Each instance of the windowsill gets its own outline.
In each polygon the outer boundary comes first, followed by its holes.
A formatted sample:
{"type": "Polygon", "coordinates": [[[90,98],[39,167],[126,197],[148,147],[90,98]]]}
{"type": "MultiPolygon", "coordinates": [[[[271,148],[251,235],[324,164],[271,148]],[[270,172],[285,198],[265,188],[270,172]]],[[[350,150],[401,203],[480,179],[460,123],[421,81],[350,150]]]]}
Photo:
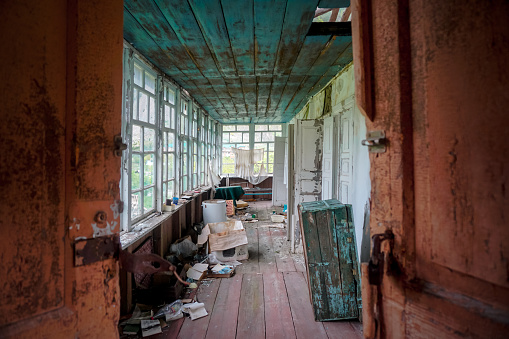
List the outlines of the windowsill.
{"type": "MultiPolygon", "coordinates": [[[[176,213],[188,203],[193,200],[189,200],[179,199],[179,204],[172,206],[175,206],[174,210],[170,211],[159,212],[155,212],[146,218],[141,220],[135,224],[133,226],[131,231],[126,231],[120,232],[120,239],[122,251],[127,248],[146,235],[151,232],[159,226],[174,214],[176,213]]],[[[211,187],[200,187],[200,193],[194,193],[193,198],[209,189],[211,187]]]]}

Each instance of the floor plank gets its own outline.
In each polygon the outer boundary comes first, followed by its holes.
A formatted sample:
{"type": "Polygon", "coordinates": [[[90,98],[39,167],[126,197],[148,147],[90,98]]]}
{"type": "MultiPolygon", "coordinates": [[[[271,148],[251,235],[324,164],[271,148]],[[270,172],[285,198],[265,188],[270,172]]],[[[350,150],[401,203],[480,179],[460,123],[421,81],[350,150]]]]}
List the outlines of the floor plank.
{"type": "Polygon", "coordinates": [[[265,310],[266,334],[266,339],[292,338],[296,338],[295,330],[291,313],[283,275],[280,273],[273,272],[275,273],[267,273],[263,274],[265,310]]]}
{"type": "Polygon", "coordinates": [[[213,310],[210,316],[210,321],[207,332],[206,338],[213,339],[220,338],[224,339],[235,338],[236,336],[237,321],[240,299],[242,283],[242,274],[236,274],[233,278],[217,279],[221,281],[216,299],[213,310]]]}
{"type": "Polygon", "coordinates": [[[245,226],[246,232],[248,239],[248,245],[249,259],[242,261],[242,265],[238,266],[236,270],[238,274],[253,273],[260,273],[259,266],[259,256],[258,235],[258,231],[256,228],[245,226]]]}
{"type": "Polygon", "coordinates": [[[244,274],[243,277],[237,328],[237,338],[247,339],[251,338],[256,339],[265,338],[265,332],[264,300],[263,289],[263,278],[261,274],[244,274]]]}
{"type": "Polygon", "coordinates": [[[215,302],[219,287],[220,283],[220,279],[213,279],[209,286],[205,286],[204,284],[200,285],[199,289],[200,289],[197,293],[197,301],[205,304],[205,307],[209,315],[199,319],[193,321],[188,318],[185,320],[180,331],[178,338],[187,339],[191,338],[196,339],[201,338],[205,338],[210,319],[210,313],[212,312],[213,306],[215,302]]]}
{"type": "Polygon", "coordinates": [[[313,310],[310,301],[307,284],[302,273],[300,272],[284,272],[284,279],[290,304],[291,311],[297,337],[304,339],[311,338],[315,339],[328,338],[327,334],[322,323],[320,322],[315,322],[313,310]]]}
{"type": "Polygon", "coordinates": [[[260,272],[263,273],[276,272],[277,270],[275,253],[274,252],[274,248],[271,237],[270,230],[268,227],[262,227],[258,229],[259,243],[259,260],[260,272]]]}
{"type": "Polygon", "coordinates": [[[362,332],[361,332],[353,327],[352,322],[348,321],[334,321],[330,322],[323,322],[323,325],[326,331],[329,338],[338,338],[359,339],[363,338],[362,332]]]}

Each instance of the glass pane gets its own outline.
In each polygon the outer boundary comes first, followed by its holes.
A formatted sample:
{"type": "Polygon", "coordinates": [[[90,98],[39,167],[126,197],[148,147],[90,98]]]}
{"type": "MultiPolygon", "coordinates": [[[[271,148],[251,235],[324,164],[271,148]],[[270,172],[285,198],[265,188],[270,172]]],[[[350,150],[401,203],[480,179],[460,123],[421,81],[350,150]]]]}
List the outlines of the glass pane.
{"type": "Polygon", "coordinates": [[[197,154],[198,150],[197,146],[197,142],[193,142],[193,154],[197,154]]]}
{"type": "Polygon", "coordinates": [[[182,173],[183,175],[187,175],[188,171],[187,173],[187,154],[183,154],[182,157],[182,173]]]}
{"type": "Polygon", "coordinates": [[[170,119],[171,123],[171,128],[174,129],[175,129],[175,109],[173,106],[171,109],[170,119]]]}
{"type": "Polygon", "coordinates": [[[255,125],[255,131],[266,131],[268,130],[268,126],[266,125],[255,125]]]}
{"type": "Polygon", "coordinates": [[[282,132],[277,132],[276,131],[275,136],[280,137],[282,136],[282,132]]]}
{"type": "Polygon", "coordinates": [[[174,154],[168,154],[168,179],[174,179],[175,174],[174,171],[174,154]]]}
{"type": "Polygon", "coordinates": [[[269,173],[273,173],[273,164],[269,164],[268,167],[267,173],[268,172],[269,173]]]}
{"type": "Polygon", "coordinates": [[[269,125],[269,130],[272,131],[280,131],[282,130],[282,126],[280,125],[269,125]]]}
{"type": "Polygon", "coordinates": [[[263,132],[262,137],[262,141],[266,141],[265,142],[269,141],[273,142],[275,140],[274,137],[274,132],[263,132]]]}
{"type": "Polygon", "coordinates": [[[144,128],[144,151],[154,151],[155,147],[155,131],[154,129],[144,128]]]}
{"type": "Polygon", "coordinates": [[[150,98],[150,112],[149,121],[151,124],[155,124],[156,116],[155,102],[155,98],[151,97],[150,98]]]}
{"type": "Polygon", "coordinates": [[[142,86],[142,71],[141,67],[135,64],[134,67],[134,83],[139,86],[142,86]]]}
{"type": "Polygon", "coordinates": [[[166,181],[167,179],[167,158],[168,158],[167,154],[163,154],[163,173],[162,178],[163,176],[163,181],[166,181]]]}
{"type": "Polygon", "coordinates": [[[175,151],[175,134],[170,132],[169,134],[168,132],[168,141],[167,139],[168,145],[168,151],[173,152],[175,151]]]}
{"type": "Polygon", "coordinates": [[[147,95],[141,92],[139,94],[139,120],[146,122],[148,122],[148,99],[147,95]]]}
{"type": "Polygon", "coordinates": [[[243,140],[241,141],[248,143],[249,143],[249,133],[243,133],[243,140]]]}
{"type": "Polygon", "coordinates": [[[259,173],[261,168],[261,163],[258,163],[254,164],[254,173],[259,173]]]}
{"type": "Polygon", "coordinates": [[[259,142],[263,141],[261,139],[261,132],[255,132],[254,135],[254,140],[255,142],[259,142]]]}
{"type": "Polygon", "coordinates": [[[185,132],[185,126],[186,120],[183,115],[182,117],[181,115],[180,128],[180,134],[184,134],[185,132]]]}
{"type": "Polygon", "coordinates": [[[138,99],[139,93],[138,95],[138,90],[135,88],[133,91],[133,119],[138,120],[139,120],[138,111],[138,99]]]}
{"type": "Polygon", "coordinates": [[[270,151],[269,153],[268,151],[268,162],[271,164],[275,163],[274,162],[274,152],[270,151]]]}
{"type": "Polygon", "coordinates": [[[235,146],[231,144],[223,144],[223,151],[226,149],[228,149],[228,151],[231,151],[229,150],[232,146],[233,147],[235,146]]]}
{"type": "Polygon", "coordinates": [[[198,186],[198,182],[197,181],[198,177],[197,174],[193,174],[193,182],[192,187],[194,188],[198,186]]]}
{"type": "Polygon", "coordinates": [[[131,218],[134,219],[141,215],[141,207],[142,203],[141,196],[141,192],[139,192],[131,194],[131,218]]]}
{"type": "Polygon", "coordinates": [[[227,165],[223,164],[223,174],[234,174],[234,164],[227,165]]]}
{"type": "Polygon", "coordinates": [[[269,143],[268,145],[269,151],[274,151],[274,143],[269,143]]]}
{"type": "Polygon", "coordinates": [[[237,131],[249,131],[249,125],[237,125],[237,131]]]}
{"type": "Polygon", "coordinates": [[[168,142],[167,143],[168,134],[167,132],[163,132],[163,152],[167,152],[168,142]]]}
{"type": "Polygon", "coordinates": [[[228,143],[230,142],[229,137],[229,133],[223,133],[223,143],[228,143]]]}
{"type": "Polygon", "coordinates": [[[249,149],[249,145],[247,144],[237,144],[236,147],[240,149],[244,149],[247,150],[249,149]]]}
{"type": "Polygon", "coordinates": [[[163,183],[163,188],[162,192],[163,202],[164,203],[166,202],[167,190],[167,184],[165,183],[163,183]]]}
{"type": "Polygon", "coordinates": [[[169,199],[167,198],[172,198],[174,195],[174,181],[169,181],[168,184],[168,192],[166,198],[169,199]]]}
{"type": "Polygon", "coordinates": [[[266,149],[266,144],[264,143],[255,143],[254,146],[255,149],[262,149],[260,148],[266,149]]]}
{"type": "Polygon", "coordinates": [[[154,208],[154,203],[155,197],[153,193],[154,193],[154,189],[152,188],[148,188],[150,189],[144,190],[144,213],[146,213],[154,208]]]}
{"type": "Polygon", "coordinates": [[[200,176],[200,184],[203,185],[205,184],[205,177],[204,173],[201,173],[200,176]]]}
{"type": "Polygon", "coordinates": [[[139,126],[133,125],[132,130],[132,151],[141,151],[141,127],[139,126]]]}
{"type": "Polygon", "coordinates": [[[242,133],[230,133],[230,142],[242,142],[242,133]]]}
{"type": "Polygon", "coordinates": [[[193,155],[193,173],[197,173],[198,166],[197,165],[197,155],[193,155]]]}
{"type": "Polygon", "coordinates": [[[206,157],[202,156],[200,158],[200,172],[204,172],[205,158],[206,157]]]}
{"type": "Polygon", "coordinates": [[[150,74],[151,73],[145,72],[145,89],[152,93],[153,95],[155,92],[155,77],[150,74]]]}
{"type": "Polygon", "coordinates": [[[182,185],[184,186],[182,186],[184,191],[187,190],[188,184],[187,176],[184,176],[182,180],[182,185]]]}
{"type": "Polygon", "coordinates": [[[233,125],[224,125],[223,127],[223,131],[235,131],[235,126],[233,125]]]}
{"type": "Polygon", "coordinates": [[[171,127],[170,122],[170,109],[171,109],[169,105],[165,105],[164,108],[164,127],[169,128],[171,127]]]}
{"type": "Polygon", "coordinates": [[[168,89],[168,102],[172,103],[170,104],[175,104],[175,91],[173,89],[169,88],[168,89]]]}
{"type": "Polygon", "coordinates": [[[144,158],[144,179],[143,177],[144,186],[148,186],[153,184],[155,180],[154,175],[154,170],[155,166],[154,161],[154,155],[152,154],[146,154],[144,158]]]}
{"type": "Polygon", "coordinates": [[[136,190],[141,188],[140,183],[141,163],[141,157],[142,156],[133,154],[132,157],[131,162],[132,160],[131,167],[131,188],[132,190],[136,190]]]}

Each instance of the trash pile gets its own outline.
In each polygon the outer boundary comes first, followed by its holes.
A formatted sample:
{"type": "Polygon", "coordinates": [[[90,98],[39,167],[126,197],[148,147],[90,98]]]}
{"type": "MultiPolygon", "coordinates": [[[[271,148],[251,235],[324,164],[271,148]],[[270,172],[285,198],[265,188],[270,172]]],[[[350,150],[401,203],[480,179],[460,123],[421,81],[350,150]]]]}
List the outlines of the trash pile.
{"type": "Polygon", "coordinates": [[[141,336],[146,337],[160,333],[174,321],[183,321],[185,316],[193,320],[198,319],[208,315],[204,304],[196,301],[196,290],[201,284],[206,285],[211,283],[210,279],[234,277],[236,267],[241,264],[240,260],[248,260],[248,242],[246,232],[240,220],[228,220],[223,222],[194,224],[191,230],[191,234],[179,239],[171,244],[168,249],[168,255],[164,258],[177,267],[176,273],[189,284],[185,290],[184,285],[178,281],[172,272],[168,271],[159,272],[152,275],[150,286],[137,286],[132,296],[137,303],[131,316],[120,323],[123,338],[141,336]]]}

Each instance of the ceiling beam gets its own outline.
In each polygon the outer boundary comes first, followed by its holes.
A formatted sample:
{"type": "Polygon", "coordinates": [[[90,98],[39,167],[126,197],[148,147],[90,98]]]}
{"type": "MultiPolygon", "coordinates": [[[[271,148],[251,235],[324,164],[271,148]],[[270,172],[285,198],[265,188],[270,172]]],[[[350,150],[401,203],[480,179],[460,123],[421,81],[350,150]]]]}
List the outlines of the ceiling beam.
{"type": "Polygon", "coordinates": [[[351,22],[313,22],[310,27],[309,32],[308,30],[307,36],[327,35],[338,36],[352,36],[351,26],[351,22]]]}

